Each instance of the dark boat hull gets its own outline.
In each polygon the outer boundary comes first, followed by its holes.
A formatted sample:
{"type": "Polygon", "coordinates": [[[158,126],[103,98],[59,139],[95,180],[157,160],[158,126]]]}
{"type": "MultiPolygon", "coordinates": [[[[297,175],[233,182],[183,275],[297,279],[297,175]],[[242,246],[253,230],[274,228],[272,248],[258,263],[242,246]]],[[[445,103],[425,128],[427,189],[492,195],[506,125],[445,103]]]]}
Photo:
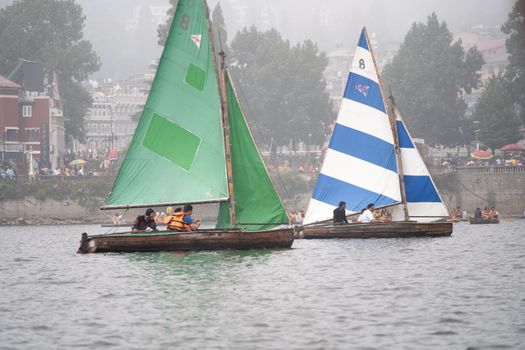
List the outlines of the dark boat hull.
{"type": "Polygon", "coordinates": [[[171,232],[167,231],[151,233],[131,233],[90,236],[83,232],[78,253],[131,252],[185,251],[208,250],[227,250],[232,249],[236,250],[282,248],[290,248],[294,239],[293,229],[287,228],[253,232],[209,230],[189,233],[171,232]]]}
{"type": "Polygon", "coordinates": [[[499,219],[492,219],[474,218],[469,218],[470,225],[471,224],[499,224],[499,219]]]}
{"type": "Polygon", "coordinates": [[[435,223],[399,222],[391,222],[389,223],[379,223],[353,224],[337,226],[317,226],[303,227],[303,238],[308,239],[350,238],[359,238],[363,239],[370,238],[391,238],[414,237],[434,237],[451,236],[453,224],[449,222],[435,223]]]}

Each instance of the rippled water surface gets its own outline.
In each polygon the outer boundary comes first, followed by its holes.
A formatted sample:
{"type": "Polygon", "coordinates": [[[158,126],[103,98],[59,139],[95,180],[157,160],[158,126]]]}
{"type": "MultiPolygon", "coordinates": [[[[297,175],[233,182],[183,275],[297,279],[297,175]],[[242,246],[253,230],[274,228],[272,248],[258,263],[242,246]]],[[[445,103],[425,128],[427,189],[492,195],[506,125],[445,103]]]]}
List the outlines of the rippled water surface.
{"type": "Polygon", "coordinates": [[[32,227],[0,227],[0,349],[108,348],[123,349],[465,349],[525,349],[525,221],[516,220],[498,225],[480,225],[456,224],[451,238],[370,240],[296,240],[291,250],[232,252],[110,254],[76,255],[81,231],[100,232],[100,228],[92,226],[32,227]]]}

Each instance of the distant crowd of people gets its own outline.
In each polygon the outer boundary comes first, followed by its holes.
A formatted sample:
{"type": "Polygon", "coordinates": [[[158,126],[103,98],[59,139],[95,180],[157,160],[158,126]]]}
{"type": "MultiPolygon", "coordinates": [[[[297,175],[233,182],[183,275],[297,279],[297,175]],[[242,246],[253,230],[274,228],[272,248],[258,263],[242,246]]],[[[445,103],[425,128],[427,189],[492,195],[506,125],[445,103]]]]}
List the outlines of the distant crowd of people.
{"type": "Polygon", "coordinates": [[[504,157],[496,157],[489,160],[483,160],[468,158],[461,157],[449,158],[435,158],[433,161],[433,167],[447,167],[452,168],[460,166],[478,167],[487,166],[525,166],[525,156],[522,154],[516,154],[516,155],[504,157]]]}
{"type": "Polygon", "coordinates": [[[10,181],[15,182],[17,178],[17,174],[15,170],[15,169],[8,165],[4,166],[1,166],[0,169],[0,179],[4,181],[10,181]]]}

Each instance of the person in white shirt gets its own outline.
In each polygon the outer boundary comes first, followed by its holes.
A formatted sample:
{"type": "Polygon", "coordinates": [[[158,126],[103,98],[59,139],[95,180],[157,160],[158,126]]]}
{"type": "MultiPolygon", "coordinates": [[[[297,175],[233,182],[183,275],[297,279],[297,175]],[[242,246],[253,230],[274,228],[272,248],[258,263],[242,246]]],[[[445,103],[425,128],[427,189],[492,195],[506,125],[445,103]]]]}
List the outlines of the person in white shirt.
{"type": "Polygon", "coordinates": [[[373,214],[374,210],[374,205],[372,204],[368,204],[367,208],[360,217],[361,220],[359,220],[361,223],[365,223],[376,222],[376,221],[373,214]]]}
{"type": "Polygon", "coordinates": [[[360,213],[360,214],[357,219],[357,222],[360,223],[363,221],[361,220],[367,220],[364,217],[364,213],[366,210],[366,208],[363,208],[360,213]]]}

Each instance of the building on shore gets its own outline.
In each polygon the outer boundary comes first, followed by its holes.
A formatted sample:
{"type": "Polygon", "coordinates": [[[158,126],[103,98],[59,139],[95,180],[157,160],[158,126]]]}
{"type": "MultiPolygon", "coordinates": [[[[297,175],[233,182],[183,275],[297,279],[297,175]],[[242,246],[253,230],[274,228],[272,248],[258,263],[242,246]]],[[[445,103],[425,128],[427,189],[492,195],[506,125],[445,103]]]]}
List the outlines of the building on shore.
{"type": "Polygon", "coordinates": [[[37,91],[27,90],[22,86],[0,75],[0,128],[2,139],[2,161],[6,163],[10,163],[21,169],[28,169],[28,160],[31,153],[33,161],[33,168],[38,167],[38,163],[42,163],[43,166],[49,166],[49,134],[50,112],[50,98],[45,93],[37,91]]]}
{"type": "MultiPolygon", "coordinates": [[[[508,58],[508,54],[506,50],[505,41],[505,37],[497,37],[494,35],[501,35],[501,33],[486,33],[479,30],[475,30],[471,32],[460,32],[454,34],[454,40],[458,40],[461,39],[463,47],[466,53],[471,47],[476,47],[481,54],[484,60],[484,63],[480,71],[481,77],[481,81],[483,85],[493,76],[495,76],[504,72],[505,68],[509,63],[508,58]]],[[[473,90],[471,94],[465,96],[465,100],[471,113],[483,90],[483,86],[478,89],[473,90]]]]}
{"type": "Polygon", "coordinates": [[[108,154],[109,149],[113,148],[119,151],[125,149],[133,137],[138,120],[146,101],[156,68],[156,64],[152,64],[145,73],[132,75],[126,79],[118,82],[114,82],[110,80],[100,83],[93,80],[90,84],[93,99],[93,103],[86,116],[86,127],[87,131],[85,144],[79,145],[78,150],[87,150],[96,154],[108,154]]]}

